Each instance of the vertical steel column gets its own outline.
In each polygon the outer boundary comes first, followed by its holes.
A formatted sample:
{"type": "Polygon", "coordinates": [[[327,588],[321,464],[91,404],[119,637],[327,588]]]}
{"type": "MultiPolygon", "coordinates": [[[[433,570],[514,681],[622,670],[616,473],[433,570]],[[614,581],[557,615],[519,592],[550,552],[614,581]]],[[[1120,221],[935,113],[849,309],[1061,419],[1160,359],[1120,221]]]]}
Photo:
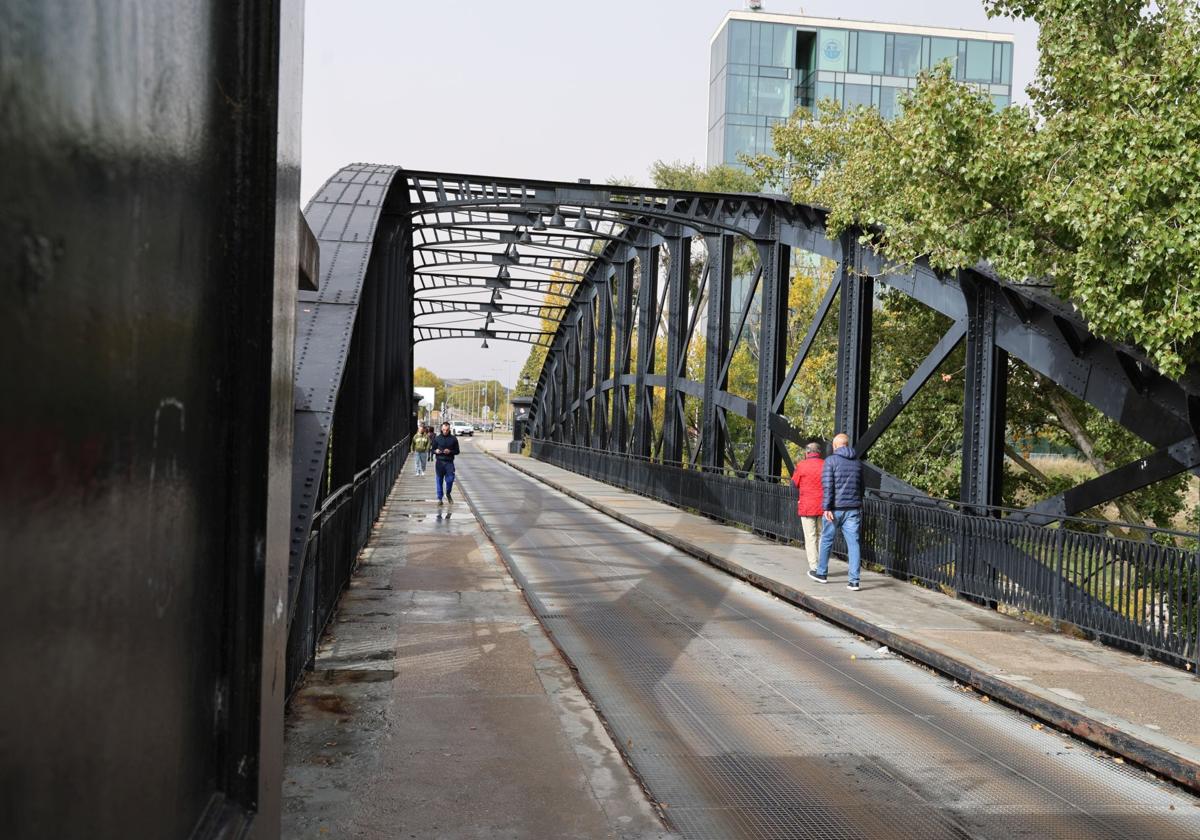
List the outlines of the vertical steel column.
{"type": "Polygon", "coordinates": [[[638,248],[641,273],[639,292],[638,337],[638,360],[635,384],[635,414],[632,453],[647,458],[652,454],[653,422],[653,405],[652,390],[644,383],[654,356],[654,349],[657,326],[656,319],[659,246],[638,248]]]}
{"type": "Polygon", "coordinates": [[[967,306],[966,362],[964,392],[964,430],[961,499],[967,505],[999,505],[1002,500],[1002,487],[1007,386],[1007,353],[996,346],[996,285],[967,272],[959,272],[960,284],[967,306]]]}
{"type": "Polygon", "coordinates": [[[592,314],[593,302],[595,293],[594,289],[589,289],[581,299],[580,306],[579,324],[577,331],[579,342],[579,369],[577,379],[577,390],[578,408],[575,425],[575,444],[583,446],[587,445],[591,429],[590,406],[587,395],[588,391],[594,388],[594,320],[592,314]]]}
{"type": "Polygon", "coordinates": [[[538,421],[541,431],[541,437],[552,440],[554,439],[554,406],[555,400],[553,395],[555,375],[555,370],[553,362],[554,356],[553,348],[549,349],[543,369],[544,379],[539,385],[538,391],[541,395],[541,403],[538,415],[538,421]]]}
{"type": "Polygon", "coordinates": [[[789,276],[790,270],[790,249],[777,240],[778,222],[773,219],[771,228],[776,237],[757,244],[763,271],[761,294],[762,306],[760,327],[757,402],[754,424],[755,428],[754,473],[757,479],[770,479],[780,475],[782,462],[775,435],[771,427],[772,406],[785,375],[789,276]]]}
{"type": "Polygon", "coordinates": [[[358,403],[356,417],[358,428],[356,436],[355,471],[366,468],[375,458],[374,403],[375,366],[377,345],[376,318],[381,288],[386,280],[386,262],[378,257],[376,267],[369,273],[361,295],[353,340],[359,342],[358,362],[360,369],[356,373],[357,390],[356,399],[358,403]]]}
{"type": "Polygon", "coordinates": [[[577,326],[577,310],[573,306],[566,314],[564,321],[563,363],[561,384],[562,404],[563,442],[574,443],[574,399],[579,371],[579,334],[577,326]]]}
{"type": "Polygon", "coordinates": [[[617,265],[617,299],[615,303],[616,331],[616,367],[614,373],[616,384],[614,391],[612,421],[612,450],[621,453],[629,451],[628,387],[624,382],[624,377],[630,373],[630,343],[633,319],[633,261],[627,260],[617,265]]]}
{"type": "Polygon", "coordinates": [[[399,296],[396,316],[397,330],[400,338],[397,344],[398,364],[400,386],[406,394],[397,404],[398,421],[401,425],[401,436],[416,431],[412,426],[415,410],[412,401],[414,382],[414,369],[415,331],[413,327],[415,290],[412,251],[411,221],[407,221],[403,229],[402,258],[402,276],[404,280],[399,296]]]}
{"type": "Polygon", "coordinates": [[[572,330],[568,327],[564,333],[559,352],[556,359],[558,376],[555,385],[555,390],[557,406],[556,415],[558,426],[558,434],[557,439],[561,442],[570,442],[569,416],[570,406],[570,374],[571,370],[570,353],[572,330]]]}
{"type": "Polygon", "coordinates": [[[730,339],[729,315],[733,267],[734,236],[727,234],[706,237],[709,268],[705,368],[702,429],[701,464],[705,469],[721,469],[724,465],[725,436],[722,430],[715,393],[726,390],[727,378],[720,378],[721,369],[727,352],[730,339]]]}
{"type": "Polygon", "coordinates": [[[842,258],[839,265],[840,299],[838,368],[835,413],[835,433],[845,433],[855,445],[869,424],[869,398],[874,280],[860,272],[861,250],[858,231],[851,229],[841,235],[842,258]]]}
{"type": "Polygon", "coordinates": [[[547,415],[546,420],[547,436],[553,440],[561,441],[561,413],[560,364],[561,350],[557,346],[553,354],[546,385],[547,393],[547,415]]]}
{"type": "Polygon", "coordinates": [[[595,305],[599,307],[600,317],[598,331],[595,341],[596,349],[596,395],[593,407],[593,429],[591,445],[596,448],[606,448],[608,444],[608,428],[610,415],[611,391],[605,389],[601,386],[611,377],[612,329],[612,311],[610,277],[613,273],[611,267],[605,266],[597,288],[598,292],[595,305]]]}
{"type": "Polygon", "coordinates": [[[667,244],[670,255],[668,305],[668,327],[666,357],[666,377],[662,457],[665,462],[677,462],[682,460],[685,434],[682,394],[676,387],[676,381],[681,375],[685,360],[684,335],[689,314],[688,297],[690,275],[691,239],[686,236],[676,236],[669,239],[667,244]]]}

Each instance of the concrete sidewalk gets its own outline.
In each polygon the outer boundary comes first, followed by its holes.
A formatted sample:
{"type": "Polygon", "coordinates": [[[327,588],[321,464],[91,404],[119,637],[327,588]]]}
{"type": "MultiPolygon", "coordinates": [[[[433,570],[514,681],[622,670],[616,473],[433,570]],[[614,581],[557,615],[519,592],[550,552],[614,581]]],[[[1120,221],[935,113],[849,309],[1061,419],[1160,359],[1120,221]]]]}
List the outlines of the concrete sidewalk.
{"type": "Polygon", "coordinates": [[[862,592],[849,592],[844,585],[844,563],[831,566],[830,586],[808,580],[805,552],[526,457],[507,454],[505,442],[479,441],[479,447],[516,468],[597,509],[800,606],[934,668],[981,692],[1194,790],[1200,790],[1200,682],[1190,673],[1039,627],[890,577],[863,571],[862,592]]]}
{"type": "Polygon", "coordinates": [[[415,478],[411,462],[395,487],[318,651],[316,662],[289,706],[286,725],[284,838],[621,838],[671,838],[552,642],[547,637],[456,486],[454,506],[436,507],[432,473],[415,478]]]}

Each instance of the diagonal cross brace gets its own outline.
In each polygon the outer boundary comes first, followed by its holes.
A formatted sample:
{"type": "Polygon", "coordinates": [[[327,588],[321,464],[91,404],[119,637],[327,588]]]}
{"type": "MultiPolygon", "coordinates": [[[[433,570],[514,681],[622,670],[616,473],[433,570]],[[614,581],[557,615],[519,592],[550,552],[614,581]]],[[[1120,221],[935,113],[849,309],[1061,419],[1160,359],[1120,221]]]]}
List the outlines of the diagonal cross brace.
{"type": "Polygon", "coordinates": [[[967,327],[964,320],[959,320],[952,325],[918,367],[863,435],[857,447],[860,457],[865,457],[866,453],[930,377],[960,343],[965,335],[967,327]]]}

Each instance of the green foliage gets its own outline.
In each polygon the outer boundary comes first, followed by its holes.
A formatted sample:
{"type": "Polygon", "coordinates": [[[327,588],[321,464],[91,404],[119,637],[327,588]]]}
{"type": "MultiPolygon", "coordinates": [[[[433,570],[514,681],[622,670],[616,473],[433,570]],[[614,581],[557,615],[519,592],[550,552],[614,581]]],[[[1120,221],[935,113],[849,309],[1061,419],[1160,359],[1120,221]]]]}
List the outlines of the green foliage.
{"type": "Polygon", "coordinates": [[[1177,376],[1200,359],[1200,100],[1200,13],[1191,0],[984,0],[989,14],[1031,18],[1039,24],[1039,74],[1029,89],[1031,108],[994,109],[990,98],[952,79],[947,64],[924,74],[916,91],[903,99],[901,116],[887,123],[872,109],[842,111],[825,102],[816,121],[803,111],[775,130],[776,157],[759,156],[750,163],[762,182],[789,184],[795,200],[828,206],[832,233],[858,226],[891,258],[906,263],[925,256],[937,268],[955,268],[986,259],[1009,278],[1050,277],[1060,297],[1073,301],[1097,333],[1143,347],[1163,374],[1177,376]]]}
{"type": "Polygon", "coordinates": [[[493,416],[504,413],[509,397],[509,391],[499,380],[474,380],[449,386],[447,392],[447,404],[461,411],[468,411],[472,409],[479,409],[486,404],[493,410],[493,416]]]}
{"type": "MultiPolygon", "coordinates": [[[[547,356],[548,348],[540,345],[534,345],[521,369],[513,394],[517,396],[532,396],[534,392],[547,356]],[[529,385],[523,384],[527,378],[529,385]]],[[[545,305],[561,305],[564,301],[561,295],[569,295],[573,293],[575,284],[571,276],[558,272],[551,274],[551,282],[543,299],[545,305]]],[[[543,309],[540,314],[541,329],[546,332],[553,333],[558,329],[562,314],[561,310],[543,309]]]]}
{"type": "Polygon", "coordinates": [[[433,372],[423,367],[416,367],[414,370],[414,387],[435,387],[435,393],[434,407],[440,410],[440,408],[446,400],[446,389],[444,380],[433,372]]]}
{"type": "Polygon", "coordinates": [[[656,188],[671,190],[737,193],[755,193],[760,192],[762,181],[756,174],[738,167],[720,165],[704,168],[695,163],[686,163],[679,161],[668,163],[659,159],[650,166],[651,181],[656,188]]]}
{"type": "Polygon", "coordinates": [[[544,365],[547,352],[546,348],[542,346],[533,346],[520,372],[514,391],[515,396],[532,396],[536,387],[539,376],[544,365]],[[527,379],[529,384],[525,384],[527,379]]]}
{"type": "MultiPolygon", "coordinates": [[[[964,350],[960,345],[943,363],[867,454],[872,462],[920,489],[942,498],[957,498],[960,491],[960,472],[963,437],[963,390],[964,350]]],[[[901,293],[885,292],[873,316],[872,339],[879,351],[872,354],[871,405],[870,416],[875,418],[899,391],[950,325],[950,320],[901,293]]]]}

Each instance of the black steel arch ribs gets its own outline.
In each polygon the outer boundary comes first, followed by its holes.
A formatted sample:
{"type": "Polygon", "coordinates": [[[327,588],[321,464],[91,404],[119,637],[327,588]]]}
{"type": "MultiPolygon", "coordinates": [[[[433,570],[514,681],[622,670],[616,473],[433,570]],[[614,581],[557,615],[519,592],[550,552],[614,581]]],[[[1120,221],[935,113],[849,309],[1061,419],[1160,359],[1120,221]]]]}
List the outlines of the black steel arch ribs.
{"type": "MultiPolygon", "coordinates": [[[[519,341],[548,348],[530,412],[534,437],[718,471],[733,469],[773,478],[790,461],[785,441],[803,442],[781,410],[821,326],[837,302],[839,332],[836,423],[867,453],[947,356],[965,341],[963,503],[982,507],[997,503],[1004,443],[1006,356],[1013,356],[1153,445],[1156,453],[1032,506],[1024,516],[1034,524],[1087,509],[1142,486],[1200,466],[1200,384],[1194,374],[1176,382],[1157,373],[1138,350],[1094,337],[1073,309],[1036,286],[1007,282],[982,266],[945,275],[922,263],[896,271],[851,234],[827,238],[824,211],[769,195],[715,194],[404,170],[393,166],[353,164],[334,174],[305,209],[321,250],[318,290],[300,293],[297,309],[290,619],[311,594],[314,538],[342,492],[355,492],[366,470],[407,441],[412,419],[412,347],[423,340],[464,339],[519,341]],[[889,404],[870,417],[871,322],[876,285],[895,289],[949,318],[952,325],[889,404]],[[786,326],[790,255],[795,248],[833,260],[839,267],[796,354],[786,358],[786,326]],[[751,400],[728,390],[728,371],[739,337],[753,328],[758,351],[757,393],[751,400]],[[734,301],[732,253],[739,236],[754,244],[758,263],[749,287],[734,301]],[[736,414],[754,425],[750,460],[738,464],[729,446],[727,418],[736,414]],[[700,329],[706,334],[705,380],[687,378],[687,349],[700,329]],[[685,397],[702,404],[700,438],[694,449],[682,424],[685,397]],[[706,258],[699,278],[689,272],[693,237],[704,240],[706,258]],[[666,357],[648,373],[659,323],[665,324],[666,357]],[[656,387],[665,391],[662,427],[656,429],[651,395],[656,387]],[[750,304],[757,289],[763,303],[758,324],[749,324],[750,304]],[[659,277],[660,255],[665,249],[667,272],[659,277]]],[[[883,490],[917,491],[876,468],[872,481],[883,490]]]]}

